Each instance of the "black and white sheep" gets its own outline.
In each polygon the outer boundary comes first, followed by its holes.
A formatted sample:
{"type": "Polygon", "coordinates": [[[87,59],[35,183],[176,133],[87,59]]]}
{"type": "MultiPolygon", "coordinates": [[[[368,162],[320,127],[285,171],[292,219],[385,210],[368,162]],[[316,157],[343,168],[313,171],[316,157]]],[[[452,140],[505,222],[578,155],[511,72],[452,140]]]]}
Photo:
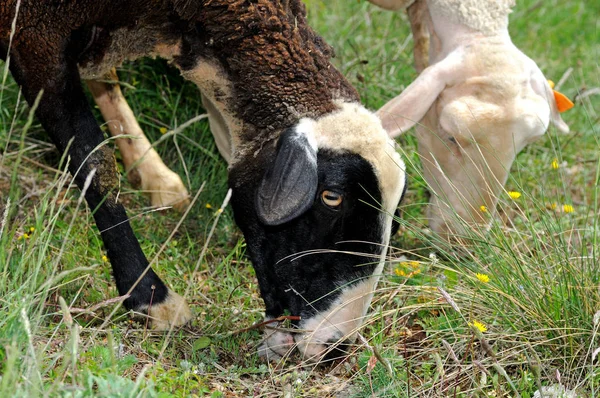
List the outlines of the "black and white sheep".
{"type": "MultiPolygon", "coordinates": [[[[303,333],[276,332],[267,335],[261,352],[270,357],[284,354],[295,345],[305,357],[320,360],[332,343],[355,340],[383,266],[394,213],[405,187],[404,165],[377,117],[360,105],[356,91],[328,61],[333,51],[306,25],[304,5],[298,0],[198,0],[74,1],[0,0],[0,56],[5,60],[10,53],[10,68],[30,104],[44,90],[36,115],[61,152],[68,149],[71,170],[80,188],[95,169],[86,197],[102,235],[120,295],[131,292],[125,307],[148,312],[157,328],[183,324],[192,317],[185,300],[167,287],[149,267],[116,194],[117,178],[113,152],[106,144],[81,87],[80,78],[91,80],[92,92],[115,135],[132,128],[139,137],[144,137],[117,88],[101,80],[124,60],[157,55],[173,61],[184,77],[198,85],[210,115],[210,124],[221,152],[230,161],[229,176],[235,220],[243,231],[266,308],[266,318],[276,317],[287,311],[302,318],[296,324],[303,333]],[[11,41],[11,24],[15,19],[17,24],[11,41]]],[[[124,138],[120,149],[132,152],[132,159],[148,148],[135,148],[135,140],[124,138]]],[[[184,199],[185,191],[180,191],[167,201],[184,199]]],[[[156,171],[150,163],[142,180],[156,171]]]]}

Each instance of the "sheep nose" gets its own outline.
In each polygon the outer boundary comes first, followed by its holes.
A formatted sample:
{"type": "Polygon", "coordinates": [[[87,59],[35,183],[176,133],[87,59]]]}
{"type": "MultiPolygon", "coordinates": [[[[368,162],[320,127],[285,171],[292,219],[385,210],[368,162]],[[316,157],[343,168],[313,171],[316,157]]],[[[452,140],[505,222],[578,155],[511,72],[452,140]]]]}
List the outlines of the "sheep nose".
{"type": "Polygon", "coordinates": [[[325,344],[326,348],[325,351],[326,352],[322,360],[325,361],[331,361],[345,358],[347,356],[351,343],[349,340],[342,340],[342,341],[335,339],[329,339],[325,344]]]}

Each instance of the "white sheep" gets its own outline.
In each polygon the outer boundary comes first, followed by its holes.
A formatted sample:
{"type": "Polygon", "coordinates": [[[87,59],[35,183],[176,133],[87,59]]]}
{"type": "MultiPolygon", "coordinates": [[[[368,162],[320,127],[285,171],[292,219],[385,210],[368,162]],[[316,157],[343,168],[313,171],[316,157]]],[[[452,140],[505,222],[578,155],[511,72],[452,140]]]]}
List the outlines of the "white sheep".
{"type": "MultiPolygon", "coordinates": [[[[568,132],[568,127],[561,118],[550,86],[536,63],[524,54],[512,43],[508,30],[508,18],[514,0],[485,1],[475,0],[419,0],[415,2],[403,0],[369,0],[388,9],[397,9],[407,6],[422,8],[418,16],[425,19],[431,39],[429,53],[431,64],[401,94],[384,105],[378,112],[389,135],[395,138],[415,125],[424,176],[432,194],[428,212],[429,224],[432,230],[443,236],[462,233],[466,225],[487,225],[489,218],[485,211],[493,212],[515,157],[527,144],[543,135],[551,122],[562,132],[568,132]]],[[[424,53],[422,49],[415,49],[415,58],[424,53]]],[[[416,59],[417,64],[428,64],[423,59],[416,59]]],[[[423,43],[423,37],[416,37],[416,43],[423,43]]],[[[411,20],[413,26],[424,22],[411,20]]]]}

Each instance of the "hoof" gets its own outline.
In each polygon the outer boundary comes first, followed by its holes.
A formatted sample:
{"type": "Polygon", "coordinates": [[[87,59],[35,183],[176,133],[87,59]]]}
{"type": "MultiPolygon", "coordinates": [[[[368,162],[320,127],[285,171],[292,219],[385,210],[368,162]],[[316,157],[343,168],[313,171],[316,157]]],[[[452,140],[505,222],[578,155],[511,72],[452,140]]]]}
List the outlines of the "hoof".
{"type": "Polygon", "coordinates": [[[157,330],[168,330],[173,327],[177,327],[182,326],[192,319],[192,314],[184,298],[170,290],[169,291],[168,296],[162,303],[154,304],[147,310],[151,323],[152,329],[157,330]]]}
{"type": "Polygon", "coordinates": [[[151,203],[153,207],[173,206],[177,211],[184,211],[190,203],[188,192],[181,179],[177,174],[169,170],[168,171],[156,177],[151,179],[144,184],[143,189],[150,192],[151,196],[151,203]]]}

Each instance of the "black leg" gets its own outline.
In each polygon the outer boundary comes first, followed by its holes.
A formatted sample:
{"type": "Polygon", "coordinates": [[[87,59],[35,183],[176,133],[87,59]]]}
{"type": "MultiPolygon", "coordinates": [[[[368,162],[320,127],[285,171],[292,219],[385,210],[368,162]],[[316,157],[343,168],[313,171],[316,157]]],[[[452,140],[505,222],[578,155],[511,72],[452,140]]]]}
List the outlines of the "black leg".
{"type": "Polygon", "coordinates": [[[84,197],[92,210],[111,263],[118,290],[121,295],[130,293],[130,297],[124,303],[127,308],[149,312],[151,316],[155,316],[155,326],[162,328],[171,324],[185,323],[190,317],[189,310],[180,296],[170,292],[153,270],[148,268],[148,262],[142,251],[129,223],[124,207],[116,201],[117,173],[113,151],[107,146],[101,146],[104,137],[92,113],[83,91],[76,63],[65,54],[50,54],[49,59],[41,59],[29,45],[25,51],[14,51],[11,68],[14,77],[22,87],[26,98],[31,105],[42,89],[43,95],[35,114],[60,151],[68,150],[70,171],[81,190],[88,176],[95,168],[95,173],[84,197]],[[178,304],[178,309],[173,313],[173,304],[178,304]],[[159,308],[166,304],[169,308],[159,308]]]}

